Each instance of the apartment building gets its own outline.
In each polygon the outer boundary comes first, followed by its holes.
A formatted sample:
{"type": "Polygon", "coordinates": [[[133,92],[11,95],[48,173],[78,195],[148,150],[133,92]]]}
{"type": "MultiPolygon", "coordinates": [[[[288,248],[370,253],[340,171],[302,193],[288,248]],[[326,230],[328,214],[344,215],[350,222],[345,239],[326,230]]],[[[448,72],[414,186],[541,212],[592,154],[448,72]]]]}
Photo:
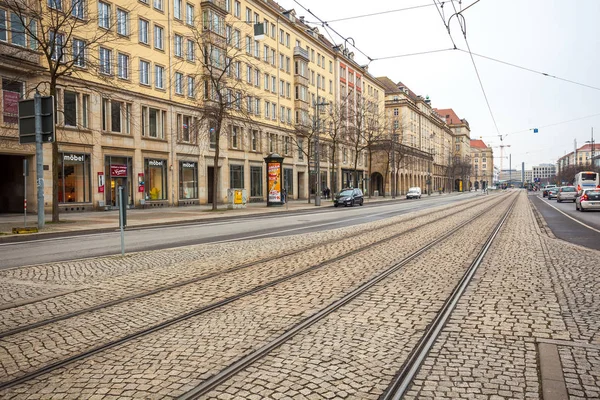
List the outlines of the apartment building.
{"type": "Polygon", "coordinates": [[[487,146],[483,140],[470,140],[471,160],[472,169],[469,184],[469,188],[475,188],[476,190],[485,188],[492,185],[493,179],[493,152],[492,148],[487,146]]]}
{"type": "Polygon", "coordinates": [[[557,169],[555,164],[551,164],[547,163],[548,164],[541,164],[536,166],[532,166],[532,178],[534,179],[539,178],[542,183],[546,183],[556,176],[557,169]]]}
{"type": "MultiPolygon", "coordinates": [[[[37,52],[43,44],[30,34],[49,26],[49,21],[31,21],[0,5],[0,70],[3,95],[0,146],[0,166],[10,173],[0,178],[0,212],[21,211],[23,202],[22,159],[35,166],[35,146],[19,144],[17,132],[17,103],[20,98],[30,98],[36,88],[49,95],[48,76],[49,65],[68,72],[58,78],[55,95],[57,107],[57,158],[52,160],[52,145],[44,144],[45,206],[51,208],[53,169],[58,169],[58,201],[63,212],[115,206],[118,186],[124,187],[129,207],[186,205],[211,202],[215,168],[219,178],[217,202],[225,202],[228,188],[246,188],[250,202],[266,198],[264,157],[272,152],[284,156],[283,171],[285,187],[290,198],[307,198],[317,187],[310,178],[315,165],[309,165],[307,154],[314,154],[313,138],[306,134],[315,126],[316,104],[337,104],[344,82],[352,100],[346,104],[354,109],[366,102],[383,108],[383,91],[365,69],[355,63],[350,53],[329,43],[324,36],[273,1],[206,0],[198,2],[147,0],[114,3],[98,0],[90,3],[48,1],[43,15],[59,12],[66,15],[65,21],[76,20],[72,35],[60,32],[53,36],[48,60],[37,52]],[[227,98],[224,122],[218,123],[214,106],[221,98],[227,98]],[[255,26],[263,28],[255,35],[255,26]],[[340,76],[345,66],[347,76],[340,76]]],[[[360,170],[361,178],[368,169],[363,146],[359,157],[353,156],[350,136],[342,137],[334,154],[327,154],[328,130],[321,129],[324,156],[321,165],[326,186],[358,183],[347,178],[349,171],[360,170]]],[[[31,178],[26,191],[36,192],[31,178]]],[[[37,207],[30,197],[30,206],[37,207]]]]}
{"type": "Polygon", "coordinates": [[[450,170],[449,175],[453,177],[454,190],[460,191],[467,190],[470,183],[470,178],[473,172],[471,166],[470,131],[468,120],[459,118],[453,109],[434,109],[445,121],[452,133],[451,156],[448,168],[450,170]]]}
{"type": "Polygon", "coordinates": [[[557,161],[557,168],[558,172],[559,172],[568,167],[573,166],[581,166],[590,164],[594,164],[594,161],[598,166],[598,159],[596,158],[600,152],[600,145],[588,143],[576,149],[576,151],[571,152],[561,157],[557,161]]]}

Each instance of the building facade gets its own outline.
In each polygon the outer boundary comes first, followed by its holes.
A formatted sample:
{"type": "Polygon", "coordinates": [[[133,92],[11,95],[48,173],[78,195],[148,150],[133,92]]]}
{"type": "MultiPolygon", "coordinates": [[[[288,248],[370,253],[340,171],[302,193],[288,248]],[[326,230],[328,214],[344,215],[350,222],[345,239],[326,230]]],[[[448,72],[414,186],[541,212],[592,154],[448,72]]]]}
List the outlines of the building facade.
{"type": "Polygon", "coordinates": [[[469,186],[477,190],[486,188],[492,184],[493,180],[493,152],[492,148],[487,146],[482,140],[470,140],[470,144],[472,168],[471,180],[470,181],[469,186]]]}

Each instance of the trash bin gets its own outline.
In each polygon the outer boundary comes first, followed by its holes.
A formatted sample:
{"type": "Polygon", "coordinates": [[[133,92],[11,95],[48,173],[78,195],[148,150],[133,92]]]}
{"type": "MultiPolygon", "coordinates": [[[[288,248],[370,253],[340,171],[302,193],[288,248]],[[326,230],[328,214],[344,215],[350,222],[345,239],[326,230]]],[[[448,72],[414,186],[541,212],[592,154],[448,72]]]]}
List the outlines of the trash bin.
{"type": "Polygon", "coordinates": [[[380,191],[376,190],[374,192],[374,197],[378,197],[379,196],[379,192],[380,191]]]}

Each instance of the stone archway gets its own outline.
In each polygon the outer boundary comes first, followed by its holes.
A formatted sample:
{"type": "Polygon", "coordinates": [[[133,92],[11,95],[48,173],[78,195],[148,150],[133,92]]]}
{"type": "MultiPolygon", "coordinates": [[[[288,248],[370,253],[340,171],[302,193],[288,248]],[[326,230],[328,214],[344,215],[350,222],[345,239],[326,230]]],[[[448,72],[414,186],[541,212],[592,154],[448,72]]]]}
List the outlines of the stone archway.
{"type": "Polygon", "coordinates": [[[376,190],[380,196],[384,195],[383,188],[384,183],[383,178],[383,176],[378,172],[374,172],[371,176],[371,195],[374,195],[376,190]]]}

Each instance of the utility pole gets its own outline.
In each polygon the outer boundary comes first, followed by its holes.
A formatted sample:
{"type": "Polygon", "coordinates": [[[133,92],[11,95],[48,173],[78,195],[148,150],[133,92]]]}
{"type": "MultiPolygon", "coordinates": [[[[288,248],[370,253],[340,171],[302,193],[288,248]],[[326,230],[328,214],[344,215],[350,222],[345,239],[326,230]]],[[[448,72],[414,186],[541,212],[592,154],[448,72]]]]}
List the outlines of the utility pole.
{"type": "Polygon", "coordinates": [[[511,159],[512,154],[509,154],[509,187],[510,187],[512,179],[512,157],[511,159]]]}
{"type": "Polygon", "coordinates": [[[394,130],[392,134],[391,142],[392,160],[391,177],[391,181],[392,199],[395,199],[395,193],[396,191],[395,184],[395,137],[396,135],[394,130]]]}
{"type": "Polygon", "coordinates": [[[42,130],[42,101],[41,96],[37,90],[34,96],[35,131],[36,155],[36,169],[37,191],[37,209],[38,229],[43,229],[45,224],[44,195],[43,162],[42,130]]]}
{"type": "Polygon", "coordinates": [[[326,106],[330,103],[321,102],[319,101],[318,90],[317,91],[317,98],[315,106],[316,112],[316,127],[315,144],[316,182],[315,202],[315,206],[321,206],[321,189],[320,162],[320,106],[326,106]]]}

